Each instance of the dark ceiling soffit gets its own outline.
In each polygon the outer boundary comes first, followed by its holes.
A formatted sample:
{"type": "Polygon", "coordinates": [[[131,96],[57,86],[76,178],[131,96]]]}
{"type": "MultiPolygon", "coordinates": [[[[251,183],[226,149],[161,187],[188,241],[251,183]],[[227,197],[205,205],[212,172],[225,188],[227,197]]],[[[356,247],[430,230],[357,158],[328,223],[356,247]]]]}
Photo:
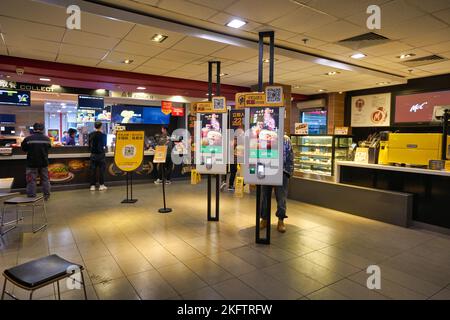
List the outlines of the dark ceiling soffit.
{"type": "MultiPolygon", "coordinates": [[[[151,26],[151,22],[158,22],[158,27],[174,32],[180,33],[180,26],[182,26],[185,32],[192,36],[211,40],[228,44],[238,46],[257,49],[258,40],[240,36],[231,35],[218,31],[208,29],[162,17],[157,16],[137,10],[107,3],[97,0],[35,0],[35,1],[48,4],[66,7],[73,4],[79,5],[82,11],[87,6],[89,12],[98,15],[112,17],[121,20],[144,25],[151,26]],[[222,41],[218,41],[217,37],[221,37],[222,41]]],[[[277,53],[293,58],[318,64],[345,70],[358,72],[402,82],[407,82],[403,76],[374,69],[336,60],[302,51],[284,46],[276,45],[275,47],[279,49],[277,53]]]]}

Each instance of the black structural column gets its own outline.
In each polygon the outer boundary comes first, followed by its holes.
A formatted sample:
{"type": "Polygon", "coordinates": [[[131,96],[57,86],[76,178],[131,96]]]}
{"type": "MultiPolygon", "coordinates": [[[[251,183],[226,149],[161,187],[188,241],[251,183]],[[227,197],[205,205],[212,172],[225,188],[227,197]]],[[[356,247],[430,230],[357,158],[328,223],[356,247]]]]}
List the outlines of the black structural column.
{"type": "MultiPolygon", "coordinates": [[[[269,85],[273,85],[274,81],[274,40],[275,36],[273,31],[269,31],[265,32],[259,32],[259,47],[258,70],[258,92],[264,92],[263,84],[264,44],[264,38],[269,38],[269,85]]],[[[273,187],[269,186],[271,192],[265,196],[268,197],[267,206],[269,211],[267,217],[266,235],[265,238],[261,238],[260,226],[260,222],[262,215],[262,196],[261,198],[262,190],[262,186],[257,184],[256,189],[256,221],[255,242],[259,244],[270,244],[271,228],[271,202],[272,188],[273,187]]]]}
{"type": "MultiPolygon", "coordinates": [[[[213,217],[211,213],[211,201],[212,201],[211,197],[212,191],[211,180],[211,176],[212,175],[208,174],[207,183],[207,221],[219,221],[220,201],[220,175],[216,174],[215,177],[216,186],[215,207],[215,216],[213,217]]],[[[213,65],[216,65],[216,96],[220,96],[220,85],[221,61],[208,61],[208,100],[212,102],[213,90],[213,65]]]]}

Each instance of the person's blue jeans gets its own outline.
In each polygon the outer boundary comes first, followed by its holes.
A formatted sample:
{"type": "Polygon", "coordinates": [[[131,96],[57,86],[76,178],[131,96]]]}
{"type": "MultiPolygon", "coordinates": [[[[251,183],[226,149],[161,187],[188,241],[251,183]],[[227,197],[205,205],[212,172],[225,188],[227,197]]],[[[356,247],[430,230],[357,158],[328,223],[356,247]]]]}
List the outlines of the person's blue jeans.
{"type": "Polygon", "coordinates": [[[36,180],[39,175],[42,188],[44,196],[50,196],[50,185],[48,173],[48,167],[38,168],[32,168],[26,167],[26,190],[28,197],[36,197],[36,180]]]}
{"type": "Polygon", "coordinates": [[[268,202],[272,195],[272,189],[275,189],[275,195],[277,203],[277,207],[276,216],[281,220],[287,218],[286,211],[286,205],[288,190],[289,180],[289,176],[285,173],[283,173],[283,185],[279,186],[262,186],[262,195],[261,193],[262,198],[261,215],[262,219],[266,220],[271,210],[268,206],[268,202]]]}

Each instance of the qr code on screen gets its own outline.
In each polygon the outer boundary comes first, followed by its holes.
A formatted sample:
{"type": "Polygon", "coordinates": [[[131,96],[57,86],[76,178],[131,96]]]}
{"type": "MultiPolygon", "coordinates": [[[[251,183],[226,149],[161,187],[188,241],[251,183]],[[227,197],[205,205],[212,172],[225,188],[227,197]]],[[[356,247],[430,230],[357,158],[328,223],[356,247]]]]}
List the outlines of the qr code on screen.
{"type": "Polygon", "coordinates": [[[213,99],[214,106],[213,104],[214,111],[215,110],[220,110],[224,109],[225,105],[224,104],[224,100],[222,99],[213,99]]]}
{"type": "Polygon", "coordinates": [[[266,97],[267,103],[282,103],[282,99],[283,93],[282,87],[270,87],[266,88],[266,97]]]}

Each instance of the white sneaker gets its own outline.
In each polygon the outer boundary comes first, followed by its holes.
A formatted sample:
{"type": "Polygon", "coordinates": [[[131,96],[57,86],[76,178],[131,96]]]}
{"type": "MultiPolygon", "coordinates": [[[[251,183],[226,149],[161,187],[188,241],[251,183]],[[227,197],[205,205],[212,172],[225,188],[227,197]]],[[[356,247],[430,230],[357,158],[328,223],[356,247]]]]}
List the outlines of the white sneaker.
{"type": "Polygon", "coordinates": [[[108,189],[105,185],[100,185],[99,190],[100,191],[104,191],[108,189]]]}
{"type": "Polygon", "coordinates": [[[170,180],[166,180],[165,183],[167,185],[171,184],[171,181],[170,180]]]}
{"type": "Polygon", "coordinates": [[[90,191],[96,191],[96,186],[95,185],[91,185],[90,187],[90,191]]]}
{"type": "Polygon", "coordinates": [[[153,182],[156,184],[161,184],[162,182],[162,180],[158,179],[157,180],[153,182]]]}

